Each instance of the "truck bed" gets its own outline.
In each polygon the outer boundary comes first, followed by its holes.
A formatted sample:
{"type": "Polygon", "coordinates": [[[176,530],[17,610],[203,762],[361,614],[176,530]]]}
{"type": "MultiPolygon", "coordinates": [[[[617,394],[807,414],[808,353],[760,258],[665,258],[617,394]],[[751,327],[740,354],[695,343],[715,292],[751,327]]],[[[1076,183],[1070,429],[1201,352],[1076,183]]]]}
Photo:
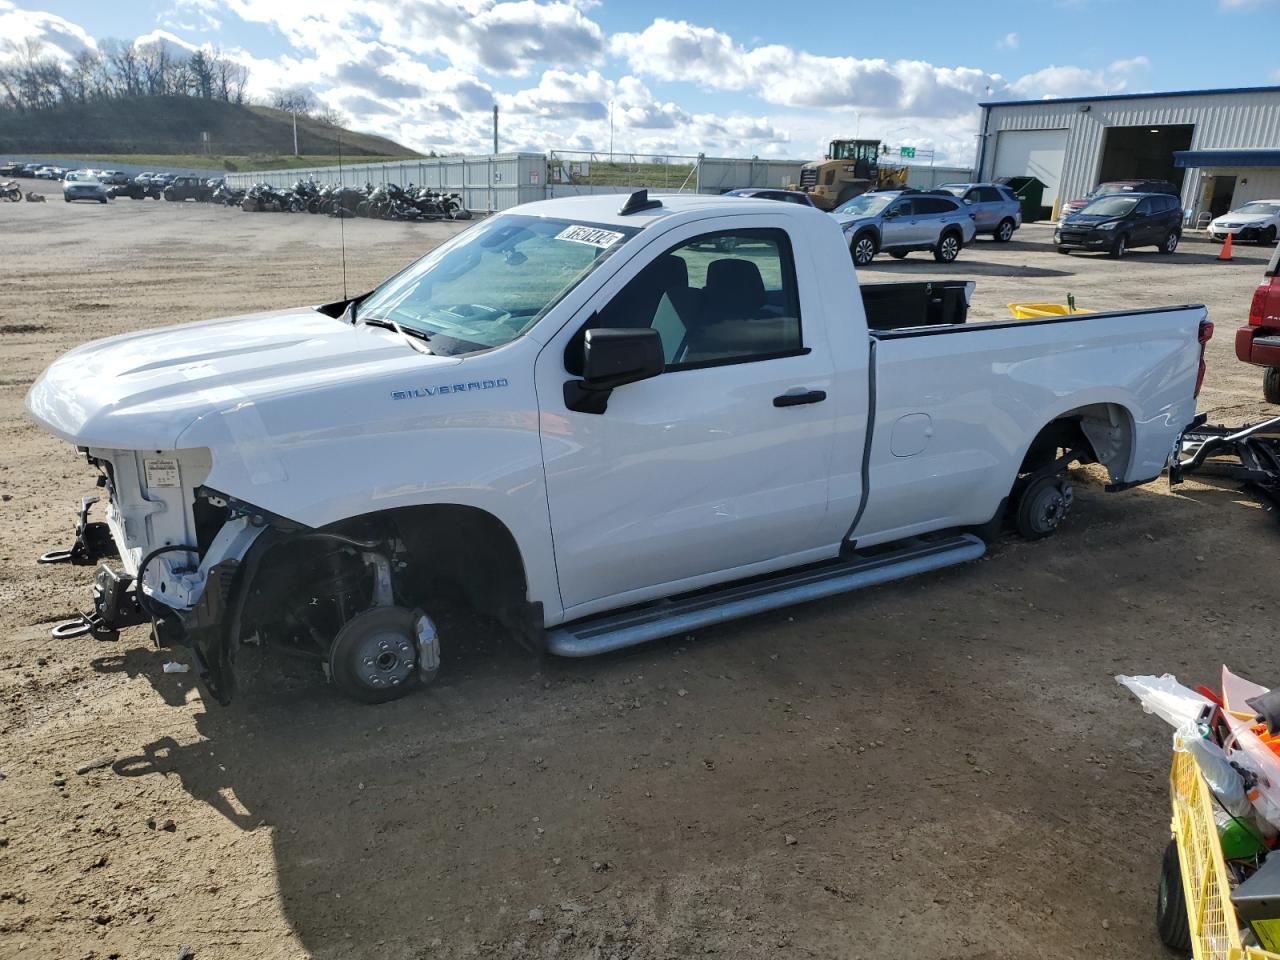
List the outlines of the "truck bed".
{"type": "Polygon", "coordinates": [[[1200,325],[1206,316],[1205,307],[1192,305],[1098,314],[1079,314],[1041,319],[903,326],[870,331],[875,395],[864,482],[870,495],[852,534],[862,546],[923,532],[912,504],[929,501],[936,511],[930,523],[958,527],[981,524],[991,519],[1010,490],[1029,443],[1042,426],[1061,417],[1079,418],[1099,441],[1124,451],[1106,463],[1113,485],[1146,482],[1160,475],[1177,436],[1195,416],[1195,388],[1200,358],[1200,325]]]}
{"type": "Polygon", "coordinates": [[[958,324],[965,323],[975,285],[975,281],[953,280],[900,282],[862,285],[861,292],[869,329],[873,331],[958,324]]]}

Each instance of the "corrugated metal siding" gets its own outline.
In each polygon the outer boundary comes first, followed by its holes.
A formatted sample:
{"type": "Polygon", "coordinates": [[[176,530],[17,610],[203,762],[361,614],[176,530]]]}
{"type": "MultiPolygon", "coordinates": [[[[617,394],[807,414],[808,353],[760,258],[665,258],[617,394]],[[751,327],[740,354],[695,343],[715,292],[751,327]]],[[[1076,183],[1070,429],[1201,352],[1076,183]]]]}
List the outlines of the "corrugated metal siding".
{"type": "MultiPolygon", "coordinates": [[[[988,137],[981,177],[991,176],[997,132],[1005,130],[1068,129],[1060,192],[1064,199],[1083,195],[1096,184],[1107,127],[1186,124],[1194,125],[1191,149],[1256,148],[1280,147],[1280,91],[1255,92],[1107,101],[1059,103],[1052,102],[991,107],[986,130],[988,137]]],[[[1199,195],[1200,171],[1189,170],[1184,182],[1183,206],[1193,207],[1199,195]]]]}
{"type": "Polygon", "coordinates": [[[319,183],[330,183],[359,188],[370,182],[376,186],[388,183],[423,186],[459,193],[468,209],[476,211],[498,211],[522,203],[543,198],[546,161],[545,155],[521,153],[462,157],[426,158],[389,163],[349,164],[319,168],[236,173],[225,176],[229,185],[246,188],[257,182],[286,189],[299,179],[312,179],[319,183]]]}

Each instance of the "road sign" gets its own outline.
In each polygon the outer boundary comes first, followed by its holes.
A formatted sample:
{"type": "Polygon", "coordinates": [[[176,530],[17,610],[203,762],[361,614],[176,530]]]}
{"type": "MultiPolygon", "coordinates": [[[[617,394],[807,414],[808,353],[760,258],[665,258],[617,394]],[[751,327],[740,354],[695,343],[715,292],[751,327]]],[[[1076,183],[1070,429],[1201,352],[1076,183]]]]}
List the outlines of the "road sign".
{"type": "Polygon", "coordinates": [[[904,146],[899,149],[900,158],[901,157],[905,159],[911,158],[915,158],[916,154],[916,148],[904,146]]]}

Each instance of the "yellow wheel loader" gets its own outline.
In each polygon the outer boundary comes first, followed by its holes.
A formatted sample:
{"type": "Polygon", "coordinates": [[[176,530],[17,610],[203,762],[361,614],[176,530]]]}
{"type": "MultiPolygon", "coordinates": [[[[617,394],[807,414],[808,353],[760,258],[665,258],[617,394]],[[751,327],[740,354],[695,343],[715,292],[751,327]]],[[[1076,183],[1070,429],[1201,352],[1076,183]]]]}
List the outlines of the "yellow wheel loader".
{"type": "Polygon", "coordinates": [[[877,140],[859,140],[837,139],[831,142],[824,160],[806,164],[801,169],[799,184],[790,184],[788,188],[806,193],[817,208],[829,211],[850,199],[873,189],[891,189],[905,187],[908,171],[905,166],[884,166],[880,164],[881,142],[877,140]]]}

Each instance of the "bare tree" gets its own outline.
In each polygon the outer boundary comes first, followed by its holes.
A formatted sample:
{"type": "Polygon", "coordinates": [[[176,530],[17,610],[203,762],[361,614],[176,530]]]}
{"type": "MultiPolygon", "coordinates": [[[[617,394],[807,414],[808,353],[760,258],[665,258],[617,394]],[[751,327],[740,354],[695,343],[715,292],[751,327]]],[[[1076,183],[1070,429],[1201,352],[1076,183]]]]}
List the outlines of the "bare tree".
{"type": "Polygon", "coordinates": [[[309,90],[304,87],[298,87],[282,90],[278,90],[273,93],[271,104],[274,108],[307,116],[315,109],[316,103],[315,99],[309,90]]]}
{"type": "MultiPolygon", "coordinates": [[[[43,43],[30,39],[24,42],[0,41],[0,110],[23,112],[48,109],[63,103],[87,103],[106,98],[185,95],[243,104],[249,75],[247,67],[215,50],[197,50],[188,57],[175,53],[160,43],[145,46],[104,38],[98,50],[84,49],[67,65],[50,55],[43,43]]],[[[277,104],[307,115],[317,107],[314,97],[305,88],[278,93],[277,104]]]]}

